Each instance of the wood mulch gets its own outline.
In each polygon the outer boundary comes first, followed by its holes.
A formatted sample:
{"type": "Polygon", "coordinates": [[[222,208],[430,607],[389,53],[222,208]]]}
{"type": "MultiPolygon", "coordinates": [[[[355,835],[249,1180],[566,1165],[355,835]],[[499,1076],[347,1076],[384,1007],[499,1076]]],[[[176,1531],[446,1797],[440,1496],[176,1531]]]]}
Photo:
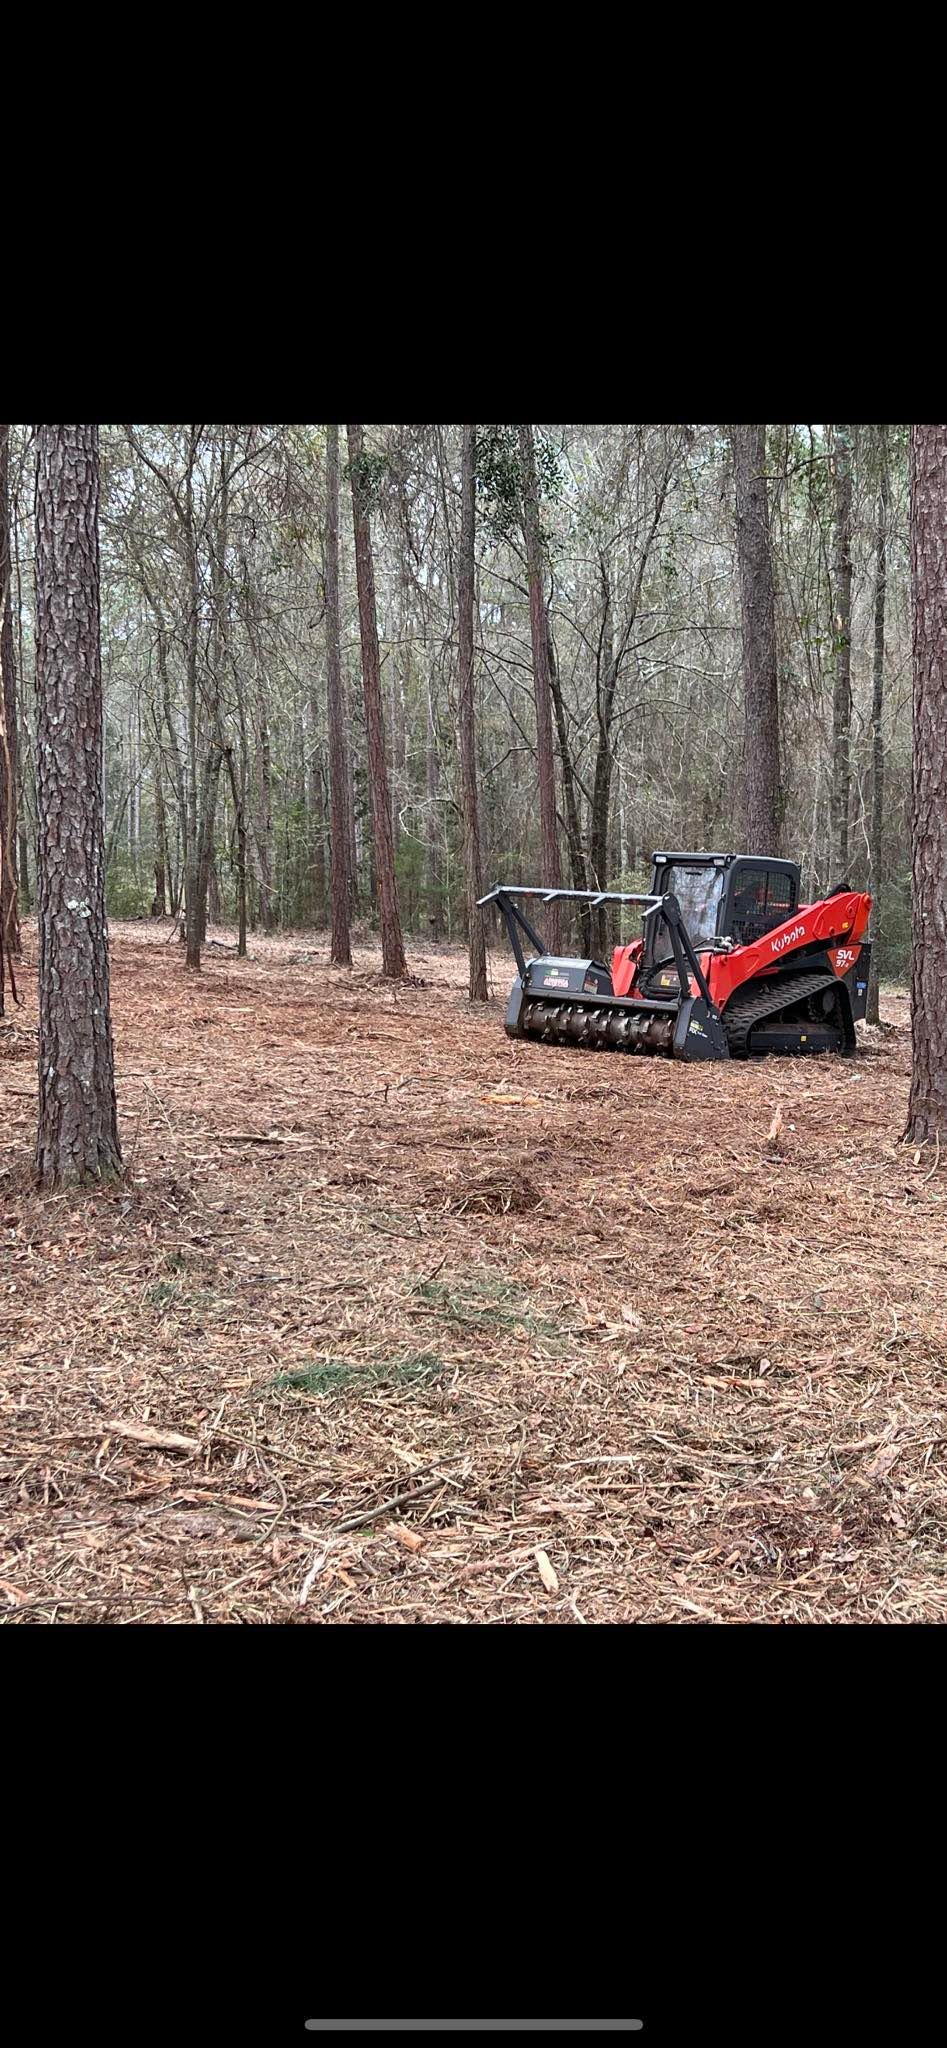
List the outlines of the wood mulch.
{"type": "Polygon", "coordinates": [[[251,958],[239,963],[221,931],[194,978],[163,927],[113,928],[113,1003],[126,1182],[106,1192],[39,1199],[29,1182],[35,1126],[36,928],[27,926],[19,1008],[0,1027],[0,1619],[33,1623],[793,1621],[920,1621],[947,1618],[947,1164],[902,1146],[910,1047],[905,996],[888,992],[881,1031],[863,1031],[860,1057],[709,1066],[511,1044],[501,1029],[510,971],[504,954],[491,956],[497,992],[486,1013],[470,1008],[458,949],[411,949],[412,987],[385,984],[374,952],[360,948],[352,975],[328,967],[325,934],[251,940],[251,958]]]}

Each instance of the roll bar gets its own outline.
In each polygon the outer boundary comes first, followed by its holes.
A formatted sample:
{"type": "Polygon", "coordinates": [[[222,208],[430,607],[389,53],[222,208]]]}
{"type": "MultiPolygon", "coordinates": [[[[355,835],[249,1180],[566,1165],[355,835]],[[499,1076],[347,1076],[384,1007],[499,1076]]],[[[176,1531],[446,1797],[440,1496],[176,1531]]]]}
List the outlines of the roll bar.
{"type": "Polygon", "coordinates": [[[540,957],[547,953],[545,942],[513,901],[514,896],[538,898],[545,906],[561,901],[584,901],[596,908],[609,903],[645,905],[644,920],[656,914],[667,927],[682,992],[692,975],[712,1014],[717,1015],[704,974],[685,925],[678,900],[673,893],[657,896],[633,892],[573,890],[569,889],[497,885],[477,902],[477,908],[495,904],[503,916],[521,980],[526,978],[527,965],[519,934],[521,929],[540,957]]]}

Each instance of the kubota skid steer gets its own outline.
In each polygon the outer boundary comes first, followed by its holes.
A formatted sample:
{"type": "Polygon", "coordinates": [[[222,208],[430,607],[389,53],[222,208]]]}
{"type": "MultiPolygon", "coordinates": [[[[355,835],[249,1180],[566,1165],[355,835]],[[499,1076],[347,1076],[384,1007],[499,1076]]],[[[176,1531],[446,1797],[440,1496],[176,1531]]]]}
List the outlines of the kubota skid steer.
{"type": "Polygon", "coordinates": [[[496,905],[504,919],[519,973],[506,1008],[505,1029],[511,1037],[603,1050],[650,1051],[688,1060],[742,1057],[766,1053],[855,1052],[855,1020],[865,1017],[870,949],[864,941],[872,898],[841,885],[816,904],[799,904],[800,869],[794,862],[755,856],[655,852],[651,894],[496,886],[478,906],[496,905]],[[551,956],[514,897],[556,902],[638,905],[643,914],[643,936],[613,949],[611,970],[598,960],[551,956]],[[523,938],[536,950],[533,959],[524,956],[523,938]]]}

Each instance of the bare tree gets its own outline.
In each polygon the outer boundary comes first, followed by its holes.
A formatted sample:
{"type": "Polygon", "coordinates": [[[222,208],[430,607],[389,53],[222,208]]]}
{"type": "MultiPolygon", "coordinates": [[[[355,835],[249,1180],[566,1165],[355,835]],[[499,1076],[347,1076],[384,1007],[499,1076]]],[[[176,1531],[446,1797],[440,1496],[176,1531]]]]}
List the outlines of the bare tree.
{"type": "Polygon", "coordinates": [[[880,472],[878,493],[874,582],[874,618],[872,728],[872,789],[870,843],[870,888],[873,899],[873,945],[866,1013],[867,1021],[879,1024],[879,947],[883,928],[881,899],[883,863],[884,799],[884,750],[883,727],[885,653],[885,624],[887,569],[887,531],[889,492],[887,427],[881,424],[876,430],[880,472]]]}
{"type": "MultiPolygon", "coordinates": [[[[547,624],[544,585],[544,555],[540,517],[538,484],[532,424],[518,426],[524,535],[526,547],[535,708],[543,873],[542,881],[549,888],[559,887],[561,882],[547,624]]],[[[558,906],[553,906],[549,914],[547,935],[551,951],[557,951],[560,941],[560,922],[558,906]]]]}
{"type": "Polygon", "coordinates": [[[469,959],[469,987],[471,1000],[486,1001],[488,993],[483,915],[475,906],[483,893],[478,802],[474,684],[475,535],[476,492],[475,425],[462,426],[461,485],[461,524],[458,563],[458,684],[460,759],[463,801],[465,877],[466,885],[469,959]]]}
{"type": "Polygon", "coordinates": [[[325,599],[330,828],[331,961],[351,968],[349,843],[343,685],[341,655],[339,504],[339,425],[327,425],[325,559],[325,599]]]}
{"type": "Polygon", "coordinates": [[[766,475],[766,426],[731,425],[736,501],[736,533],[740,583],[743,653],[745,759],[745,845],[749,852],[776,854],[780,847],[780,817],[779,709],[773,566],[766,475]]]}
{"type": "Polygon", "coordinates": [[[835,670],[833,701],[832,766],[830,800],[832,858],[836,865],[835,881],[846,879],[849,861],[849,815],[851,772],[850,747],[852,703],[851,681],[852,567],[852,503],[853,427],[838,424],[832,428],[831,467],[834,485],[835,564],[833,613],[835,670]]]}
{"type": "Polygon", "coordinates": [[[365,457],[363,427],[356,424],[347,426],[358,595],[370,797],[382,943],[383,973],[392,978],[403,978],[407,973],[398,903],[382,702],[373,559],[369,517],[371,492],[365,457]]]}
{"type": "MultiPolygon", "coordinates": [[[[615,752],[614,726],[622,672],[631,654],[646,575],[659,530],[671,482],[684,446],[678,429],[661,435],[663,444],[653,476],[643,459],[639,463],[640,511],[628,566],[629,578],[625,602],[617,628],[610,547],[604,539],[597,548],[597,576],[600,589],[600,625],[596,643],[594,688],[596,743],[589,827],[589,867],[592,884],[603,890],[610,881],[610,814],[615,752]]],[[[602,957],[607,955],[609,914],[604,905],[592,914],[593,949],[602,957]]],[[[629,448],[627,438],[619,469],[618,500],[624,495],[628,480],[629,448]]],[[[640,427],[636,429],[640,450],[645,449],[640,427]]]]}
{"type": "Polygon", "coordinates": [[[36,529],[38,888],[39,950],[39,1119],[36,1161],[42,1187],[112,1178],[121,1168],[114,1081],[105,893],[98,517],[99,485],[98,426],[41,425],[37,431],[36,529]]]}
{"type": "Polygon", "coordinates": [[[914,735],[913,770],[913,896],[912,1023],[913,1059],[906,1137],[916,1143],[947,1139],[947,791],[944,768],[947,721],[947,424],[911,426],[911,527],[914,735]]]}

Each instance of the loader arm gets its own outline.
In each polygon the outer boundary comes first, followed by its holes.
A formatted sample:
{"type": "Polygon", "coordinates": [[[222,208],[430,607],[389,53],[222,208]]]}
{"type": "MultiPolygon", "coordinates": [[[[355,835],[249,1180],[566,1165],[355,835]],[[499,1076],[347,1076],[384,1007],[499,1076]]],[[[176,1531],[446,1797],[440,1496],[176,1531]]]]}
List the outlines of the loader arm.
{"type": "Polygon", "coordinates": [[[855,966],[871,909],[871,897],[851,890],[801,907],[777,927],[749,945],[707,956],[708,978],[715,1002],[723,1011],[737,989],[760,976],[778,973],[790,958],[795,965],[800,956],[823,952],[842,956],[831,963],[840,976],[855,966]]]}

